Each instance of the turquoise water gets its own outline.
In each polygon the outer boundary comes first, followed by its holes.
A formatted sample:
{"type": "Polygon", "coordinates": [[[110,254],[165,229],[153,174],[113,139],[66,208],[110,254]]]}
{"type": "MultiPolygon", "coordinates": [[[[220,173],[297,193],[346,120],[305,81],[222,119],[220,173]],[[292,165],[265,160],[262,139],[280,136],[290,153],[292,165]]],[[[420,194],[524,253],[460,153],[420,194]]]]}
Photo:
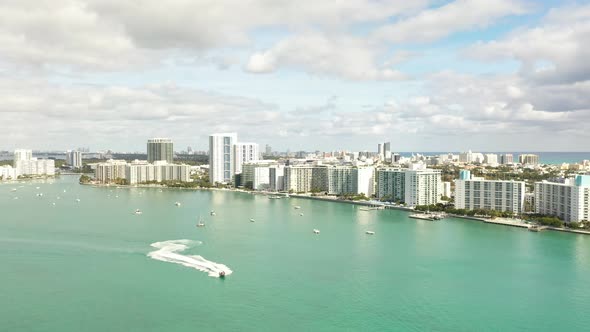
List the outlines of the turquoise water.
{"type": "Polygon", "coordinates": [[[229,192],[96,188],[77,185],[75,177],[64,177],[52,184],[45,182],[0,185],[0,331],[325,331],[348,330],[379,331],[565,331],[588,330],[590,318],[586,311],[590,304],[590,237],[556,232],[535,233],[520,229],[454,219],[438,222],[416,221],[400,211],[360,211],[352,205],[299,199],[270,200],[263,196],[229,192]],[[205,272],[178,264],[156,260],[147,256],[155,242],[186,239],[189,249],[178,254],[182,257],[201,254],[203,264],[222,263],[234,272],[225,279],[211,277],[205,272]],[[207,227],[194,227],[199,215],[203,216],[207,227]],[[366,235],[365,230],[375,230],[375,236],[366,235]],[[142,215],[132,214],[137,207],[143,211],[142,215]],[[311,233],[314,228],[322,230],[318,236],[311,233]],[[217,216],[209,216],[209,210],[216,210],[217,216]]]}
{"type": "MultiPolygon", "coordinates": [[[[513,154],[514,160],[516,162],[518,162],[518,156],[521,154],[526,154],[530,153],[538,155],[540,163],[547,164],[577,163],[579,163],[585,160],[590,160],[590,152],[490,152],[478,151],[484,153],[494,153],[499,155],[507,153],[513,154]]],[[[424,155],[431,156],[445,154],[449,153],[448,151],[446,152],[423,152],[419,153],[424,155]]],[[[401,155],[407,157],[409,157],[414,153],[410,152],[402,152],[401,155]]],[[[458,154],[461,152],[454,152],[454,154],[458,154]]]]}

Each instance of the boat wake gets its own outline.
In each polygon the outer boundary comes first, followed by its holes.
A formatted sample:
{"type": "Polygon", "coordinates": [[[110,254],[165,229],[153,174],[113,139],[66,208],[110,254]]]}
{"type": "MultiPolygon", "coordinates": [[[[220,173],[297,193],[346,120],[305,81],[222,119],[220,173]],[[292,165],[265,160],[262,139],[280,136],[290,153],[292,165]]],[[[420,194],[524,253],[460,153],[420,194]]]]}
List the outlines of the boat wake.
{"type": "Polygon", "coordinates": [[[210,261],[199,255],[183,255],[182,252],[197,245],[201,245],[201,241],[195,241],[184,239],[179,240],[172,240],[152,243],[151,246],[157,249],[157,250],[148,253],[147,256],[153,259],[171,263],[179,264],[188,267],[196,269],[203,272],[207,272],[210,277],[219,277],[220,272],[225,272],[226,276],[231,274],[233,271],[223,264],[221,264],[210,261]]]}

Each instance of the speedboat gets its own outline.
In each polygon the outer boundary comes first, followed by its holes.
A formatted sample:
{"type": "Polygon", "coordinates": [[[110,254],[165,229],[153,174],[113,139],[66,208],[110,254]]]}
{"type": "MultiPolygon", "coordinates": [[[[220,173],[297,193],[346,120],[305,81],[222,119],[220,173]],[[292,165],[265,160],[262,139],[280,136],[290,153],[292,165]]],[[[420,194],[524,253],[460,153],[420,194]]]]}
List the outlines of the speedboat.
{"type": "Polygon", "coordinates": [[[314,229],[313,232],[315,234],[320,234],[320,230],[316,229],[314,229]]]}
{"type": "Polygon", "coordinates": [[[205,225],[205,224],[202,219],[203,218],[199,217],[199,221],[196,226],[197,227],[204,227],[205,225]]]}
{"type": "Polygon", "coordinates": [[[366,234],[370,235],[374,235],[376,233],[373,231],[366,231],[366,234]]]}
{"type": "Polygon", "coordinates": [[[226,271],[220,271],[219,274],[219,278],[225,278],[226,273],[224,272],[226,271]]]}
{"type": "Polygon", "coordinates": [[[143,212],[139,209],[136,209],[134,213],[137,215],[141,215],[142,213],[143,212]]]}

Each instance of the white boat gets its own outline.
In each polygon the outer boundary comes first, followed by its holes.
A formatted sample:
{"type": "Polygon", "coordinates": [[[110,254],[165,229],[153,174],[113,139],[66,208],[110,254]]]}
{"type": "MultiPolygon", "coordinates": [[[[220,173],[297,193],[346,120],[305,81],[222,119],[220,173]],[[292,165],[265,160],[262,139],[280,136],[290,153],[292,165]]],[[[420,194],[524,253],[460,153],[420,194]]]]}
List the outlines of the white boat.
{"type": "Polygon", "coordinates": [[[11,190],[12,192],[16,192],[17,190],[17,188],[12,188],[11,190]]]}
{"type": "Polygon", "coordinates": [[[370,235],[374,235],[376,233],[373,231],[366,231],[366,234],[370,235]]]}
{"type": "Polygon", "coordinates": [[[81,201],[78,197],[78,199],[76,199],[76,202],[80,202],[81,201]]]}
{"type": "Polygon", "coordinates": [[[66,193],[66,190],[64,188],[63,192],[66,193]]]}
{"type": "Polygon", "coordinates": [[[215,216],[217,214],[213,211],[211,211],[210,214],[211,216],[215,216]]]}
{"type": "Polygon", "coordinates": [[[199,217],[199,221],[196,226],[197,227],[204,227],[205,225],[205,223],[203,221],[201,216],[199,217]]]}
{"type": "Polygon", "coordinates": [[[175,206],[178,206],[176,207],[181,206],[181,203],[179,202],[175,202],[175,206]]]}
{"type": "Polygon", "coordinates": [[[141,215],[142,213],[143,212],[139,209],[136,209],[134,213],[137,215],[141,215]]]}
{"type": "Polygon", "coordinates": [[[301,216],[304,216],[304,214],[302,213],[298,214],[301,216]]]}
{"type": "Polygon", "coordinates": [[[294,206],[294,209],[301,209],[301,207],[299,206],[294,206]]]}
{"type": "Polygon", "coordinates": [[[255,222],[255,219],[251,218],[250,217],[250,222],[255,222]]]}
{"type": "Polygon", "coordinates": [[[273,195],[272,196],[268,196],[269,199],[279,199],[283,198],[281,196],[273,195]]]}
{"type": "Polygon", "coordinates": [[[316,229],[314,229],[313,232],[315,234],[320,234],[320,230],[316,229]]]}
{"type": "Polygon", "coordinates": [[[40,187],[36,187],[37,190],[41,188],[40,187]]]}
{"type": "Polygon", "coordinates": [[[37,195],[38,197],[42,197],[43,195],[43,193],[38,193],[37,195]]]}

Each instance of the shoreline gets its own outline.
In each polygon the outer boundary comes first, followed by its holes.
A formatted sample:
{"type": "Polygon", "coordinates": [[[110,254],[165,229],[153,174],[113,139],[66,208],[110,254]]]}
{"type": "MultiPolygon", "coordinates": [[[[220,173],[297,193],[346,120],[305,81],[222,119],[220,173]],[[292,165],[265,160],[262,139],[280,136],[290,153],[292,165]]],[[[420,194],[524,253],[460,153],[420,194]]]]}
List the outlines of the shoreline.
{"type": "MultiPolygon", "coordinates": [[[[194,188],[170,187],[163,185],[157,185],[153,184],[145,185],[126,185],[104,184],[80,183],[80,185],[88,185],[93,187],[120,188],[150,188],[201,191],[199,190],[212,191],[221,191],[242,193],[256,195],[284,195],[287,193],[282,193],[262,191],[250,191],[239,189],[217,188],[206,188],[202,187],[194,188]]],[[[356,205],[368,207],[377,207],[384,210],[390,209],[408,212],[415,212],[414,208],[393,205],[375,201],[357,201],[343,200],[333,197],[325,197],[300,194],[289,194],[288,198],[297,198],[328,202],[343,203],[352,205],[356,205]]],[[[461,219],[465,219],[477,221],[487,224],[530,229],[531,224],[524,223],[518,219],[513,219],[503,218],[493,219],[477,217],[447,214],[449,217],[461,219]]],[[[543,228],[546,230],[584,235],[590,235],[590,231],[570,229],[566,228],[550,227],[543,228]]]]}

